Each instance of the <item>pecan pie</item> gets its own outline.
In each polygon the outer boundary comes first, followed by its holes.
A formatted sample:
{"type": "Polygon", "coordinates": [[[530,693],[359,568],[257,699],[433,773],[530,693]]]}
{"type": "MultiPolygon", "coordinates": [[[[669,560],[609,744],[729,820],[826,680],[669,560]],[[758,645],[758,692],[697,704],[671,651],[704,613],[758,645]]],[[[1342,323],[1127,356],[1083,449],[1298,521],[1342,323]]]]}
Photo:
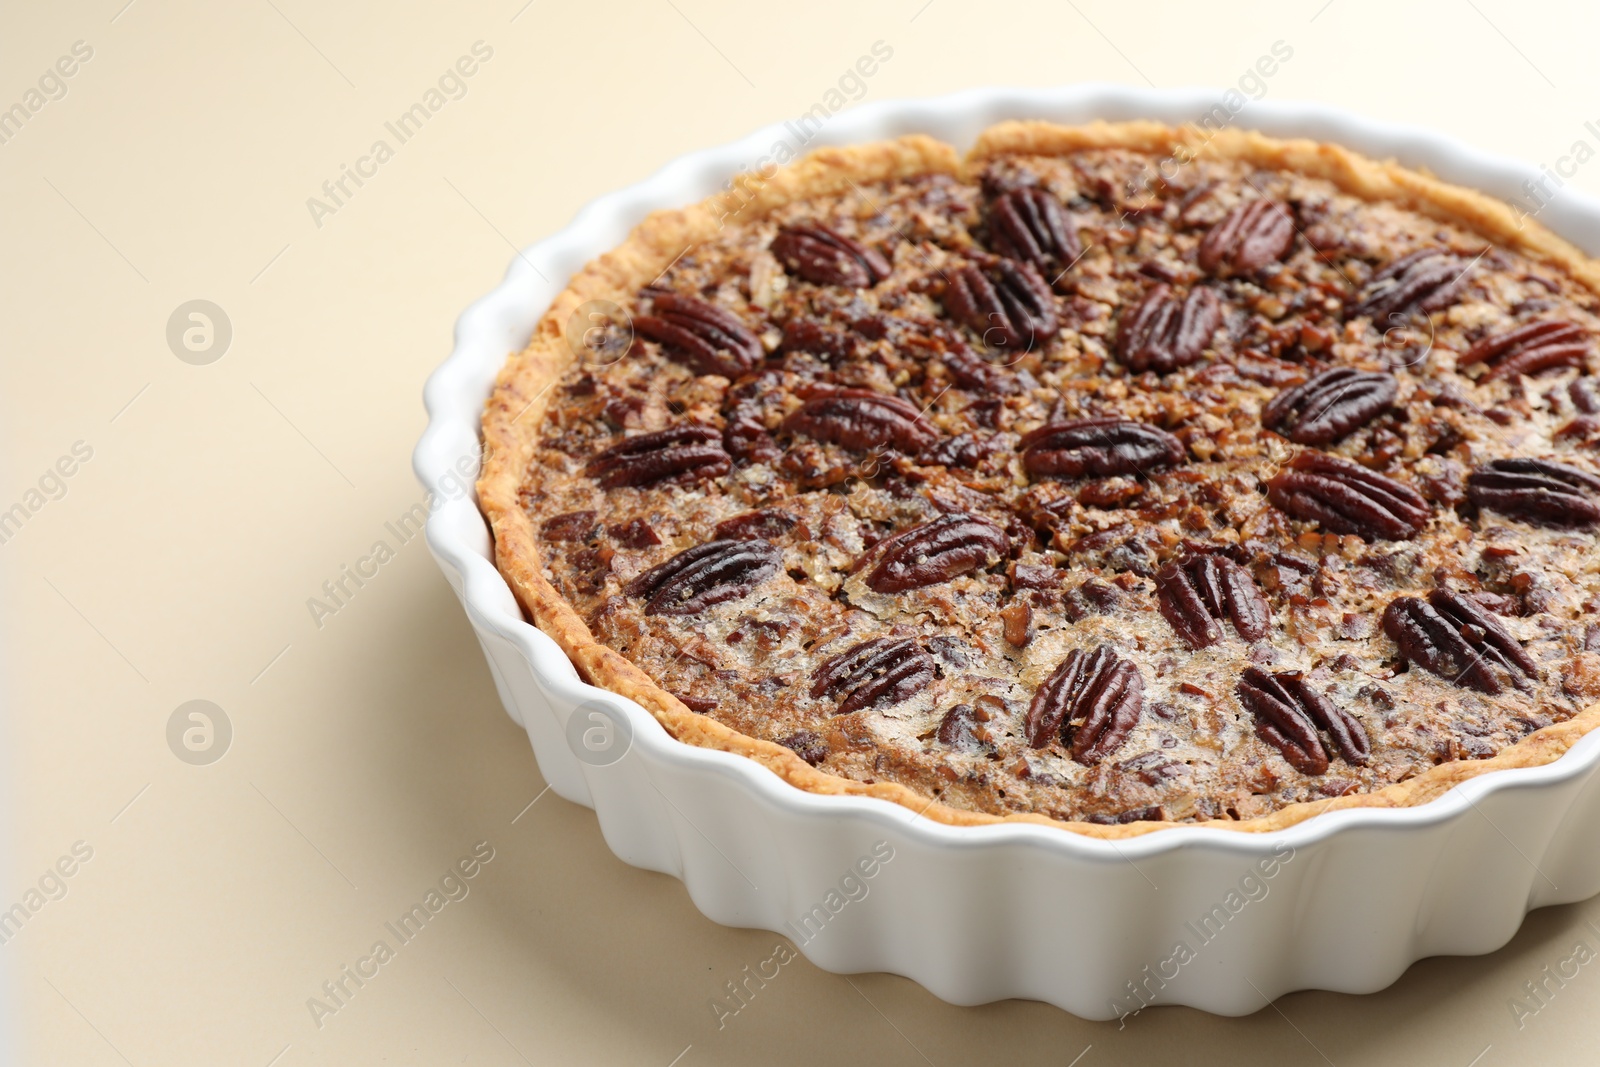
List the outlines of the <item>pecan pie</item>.
{"type": "Polygon", "coordinates": [[[1030,820],[1115,837],[1183,823],[1266,830],[1336,807],[1419,804],[1481,770],[1550,762],[1600,719],[1600,354],[1600,264],[1493,199],[1331,145],[1136,123],[1069,128],[1010,122],[987,131],[967,157],[925,137],[820,152],[696,206],[650,216],[623,245],[581,270],[501,376],[487,409],[480,500],[494,527],[498,563],[532,619],[561,645],[586,679],[636,699],[682,741],[747,755],[804,790],[885,797],[948,824],[1030,820]]]}

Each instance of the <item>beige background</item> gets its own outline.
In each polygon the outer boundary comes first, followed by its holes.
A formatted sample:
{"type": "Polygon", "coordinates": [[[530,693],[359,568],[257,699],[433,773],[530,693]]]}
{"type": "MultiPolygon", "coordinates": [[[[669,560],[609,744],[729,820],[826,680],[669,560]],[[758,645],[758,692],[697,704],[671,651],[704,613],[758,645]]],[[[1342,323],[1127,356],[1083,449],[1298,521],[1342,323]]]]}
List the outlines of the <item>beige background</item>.
{"type": "MultiPolygon", "coordinates": [[[[454,316],[498,280],[512,249],[554,232],[589,198],[639,179],[679,154],[806,111],[878,39],[895,51],[867,87],[868,100],[931,94],[974,85],[1092,80],[1228,86],[1278,39],[1295,52],[1268,84],[1270,98],[1327,100],[1372,116],[1434,126],[1487,150],[1552,163],[1598,118],[1594,10],[1483,0],[1418,7],[1342,0],[1230,6],[1229,12],[1087,0],[1060,5],[905,0],[750,6],[707,0],[326,5],[300,0],[88,0],[8,6],[0,21],[0,108],[10,107],[78,40],[94,54],[0,151],[3,510],[82,440],[94,453],[0,550],[5,583],[11,823],[0,910],[19,900],[79,840],[94,853],[0,950],[24,1062],[45,1064],[403,1064],[867,1062],[891,1064],[1216,1062],[1446,1065],[1592,1062],[1600,967],[1586,967],[1519,1029],[1508,1001],[1571,952],[1600,903],[1544,910],[1493,957],[1426,961],[1373,997],[1299,993],[1241,1021],[1164,1008],[1117,1025],[1089,1024],[1037,1003],[954,1009],[897,976],[834,977],[798,960],[720,1031],[708,1004],[727,981],[773,953],[773,934],[718,928],[695,912],[678,881],[625,867],[604,847],[591,812],[545,794],[525,738],[504,715],[463,616],[420,541],[410,543],[319,629],[305,604],[421,496],[409,470],[424,377],[447,353],[454,316]],[[480,840],[495,850],[471,886],[319,1029],[307,1001],[480,840]],[[480,39],[494,52],[454,99],[319,228],[305,205],[412,103],[480,39]],[[190,299],[213,300],[232,322],[232,345],[216,363],[190,366],[168,349],[167,318],[190,299]],[[221,761],[193,767],[168,750],[167,719],[189,699],[215,701],[235,731],[221,761]]],[[[1600,163],[1573,184],[1600,193],[1600,163]]]]}

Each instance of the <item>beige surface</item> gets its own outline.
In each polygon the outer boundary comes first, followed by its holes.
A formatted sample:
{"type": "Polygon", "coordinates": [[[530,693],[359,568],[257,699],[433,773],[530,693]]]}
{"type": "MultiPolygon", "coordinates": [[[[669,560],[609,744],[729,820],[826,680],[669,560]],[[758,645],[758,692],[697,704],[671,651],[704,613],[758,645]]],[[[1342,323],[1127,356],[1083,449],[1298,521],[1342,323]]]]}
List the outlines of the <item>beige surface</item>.
{"type": "MultiPolygon", "coordinates": [[[[1279,38],[1295,53],[1266,84],[1269,97],[1323,99],[1377,116],[1436,126],[1489,150],[1553,164],[1583,138],[1600,77],[1587,54],[1600,16],[1486,0],[1423,12],[1346,0],[1234,9],[1227,16],[1108,3],[966,9],[951,0],[798,5],[764,23],[707,0],[573,6],[470,3],[431,11],[264,1],[108,0],[87,5],[10,5],[0,20],[0,109],[9,108],[79,39],[94,53],[0,150],[0,318],[3,355],[0,511],[19,501],[80,440],[94,452],[1,548],[12,812],[0,908],[16,903],[80,840],[93,853],[1,948],[25,1062],[56,1064],[440,1064],[852,1062],[1128,1062],[1466,1064],[1591,1062],[1600,976],[1584,965],[1519,1027],[1508,1002],[1599,936],[1600,903],[1541,911],[1495,956],[1420,963],[1389,991],[1369,997],[1298,993],[1243,1021],[1166,1008],[1117,1024],[1087,1024],[1037,1003],[954,1009],[894,976],[831,977],[798,959],[720,1030],[708,1004],[726,982],[773,955],[773,935],[720,928],[699,917],[676,880],[627,868],[607,852],[590,812],[544,794],[526,741],[500,710],[471,632],[420,541],[402,545],[384,527],[421,497],[408,469],[423,376],[446,354],[453,316],[499,277],[511,249],[555,230],[590,196],[641,177],[677,154],[807,110],[880,38],[895,54],[865,86],[869,100],[994,83],[1078,80],[1230,85],[1279,38]],[[305,1001],[358,957],[480,840],[495,850],[467,887],[318,1029],[305,1001]],[[494,49],[453,100],[318,229],[305,203],[370,145],[479,39],[494,49]],[[234,327],[227,354],[205,367],[179,361],[165,340],[172,310],[194,298],[220,304],[234,327]],[[223,707],[235,734],[221,761],[193,767],[168,749],[168,717],[193,698],[223,707]],[[305,602],[384,538],[395,556],[319,629],[305,602]]],[[[1573,184],[1600,193],[1600,163],[1588,163],[1573,184]]]]}

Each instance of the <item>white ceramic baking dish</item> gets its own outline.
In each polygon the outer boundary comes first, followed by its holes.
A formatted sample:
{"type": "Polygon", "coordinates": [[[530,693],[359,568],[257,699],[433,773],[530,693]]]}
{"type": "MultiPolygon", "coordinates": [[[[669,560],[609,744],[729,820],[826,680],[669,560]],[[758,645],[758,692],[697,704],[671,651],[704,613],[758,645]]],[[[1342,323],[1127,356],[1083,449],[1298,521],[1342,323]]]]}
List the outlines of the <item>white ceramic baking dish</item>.
{"type": "MultiPolygon", "coordinates": [[[[803,793],[745,758],[677,743],[636,703],[583,683],[557,645],[529,623],[492,562],[489,531],[468,490],[477,457],[479,416],[497,371],[577,268],[621,241],[648,212],[703,200],[793,132],[775,125],[732,144],[682,157],[639,185],[596,199],[565,229],[514,258],[502,284],[461,315],[451,356],[426,383],[429,426],[414,453],[415,470],[437,505],[427,524],[427,542],[472,620],[508,714],[529,734],[541,772],[561,797],[594,808],[608,846],[627,863],[681,877],[697,907],[715,922],[784,933],[813,963],[834,972],[886,971],[908,976],[949,1002],[972,1005],[1004,998],[1036,998],[1094,1020],[1126,1014],[1150,1004],[1184,1004],[1221,1014],[1248,1014],[1292,989],[1376,992],[1423,956],[1488,953],[1507,942],[1531,908],[1584,899],[1600,891],[1600,730],[1551,765],[1481,774],[1432,803],[1408,809],[1344,809],[1262,836],[1181,826],[1123,841],[1097,840],[1039,825],[946,826],[884,801],[803,793]]],[[[1215,90],[1147,90],[1091,85],[1047,90],[976,90],[940,98],[866,105],[832,117],[807,147],[873,141],[923,131],[964,149],[985,126],[1010,118],[1197,121],[1225,98],[1215,90]]],[[[1338,142],[1511,200],[1539,170],[1484,155],[1431,132],[1371,122],[1320,105],[1252,101],[1231,119],[1234,126],[1338,142]]],[[[1568,190],[1540,214],[1540,220],[1590,253],[1600,255],[1600,205],[1568,190]]]]}

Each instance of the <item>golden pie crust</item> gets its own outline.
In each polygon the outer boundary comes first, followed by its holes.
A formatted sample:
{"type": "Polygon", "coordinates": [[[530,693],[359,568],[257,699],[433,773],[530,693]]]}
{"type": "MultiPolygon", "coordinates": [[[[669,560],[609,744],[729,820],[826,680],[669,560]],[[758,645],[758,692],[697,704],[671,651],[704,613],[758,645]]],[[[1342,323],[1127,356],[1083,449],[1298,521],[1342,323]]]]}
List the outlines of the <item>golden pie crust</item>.
{"type": "Polygon", "coordinates": [[[1011,155],[1049,156],[1090,149],[1128,149],[1188,159],[1233,160],[1329,181],[1342,192],[1370,201],[1387,201],[1469,229],[1495,243],[1557,266],[1589,289],[1600,293],[1600,263],[1500,201],[1395,164],[1368,159],[1337,145],[1306,140],[1281,140],[1238,129],[1214,132],[1149,122],[1098,123],[1069,127],[1039,122],[1006,122],[986,130],[966,158],[947,145],[922,135],[868,145],[822,149],[770,174],[741,176],[724,193],[683,209],[656,212],[644,220],[621,246],[584,266],[541,318],[528,345],[503,367],[483,415],[484,459],[478,486],[480,504],[492,527],[497,565],[532,621],[561,647],[586,681],[636,701],[681,742],[751,758],[797,788],[818,794],[870,796],[900,804],[918,815],[952,826],[1031,822],[1098,838],[1123,839],[1182,825],[1258,833],[1290,826],[1324,812],[1346,808],[1415,806],[1433,799],[1472,777],[1495,770],[1544,765],[1558,758],[1600,721],[1600,703],[1565,721],[1539,729],[1487,759],[1448,761],[1407,780],[1374,791],[1288,805],[1261,817],[1190,822],[1135,822],[1118,825],[1065,821],[1028,813],[995,815],[956,808],[893,782],[859,782],[815,769],[783,744],[753,738],[694,712],[623,655],[599,643],[581,617],[544,576],[533,521],[518,500],[551,387],[577,358],[563,334],[563,325],[586,301],[605,300],[624,305],[690,247],[712,237],[732,221],[751,220],[792,201],[845,190],[852,185],[934,173],[965,177],[993,158],[1011,155]]]}

